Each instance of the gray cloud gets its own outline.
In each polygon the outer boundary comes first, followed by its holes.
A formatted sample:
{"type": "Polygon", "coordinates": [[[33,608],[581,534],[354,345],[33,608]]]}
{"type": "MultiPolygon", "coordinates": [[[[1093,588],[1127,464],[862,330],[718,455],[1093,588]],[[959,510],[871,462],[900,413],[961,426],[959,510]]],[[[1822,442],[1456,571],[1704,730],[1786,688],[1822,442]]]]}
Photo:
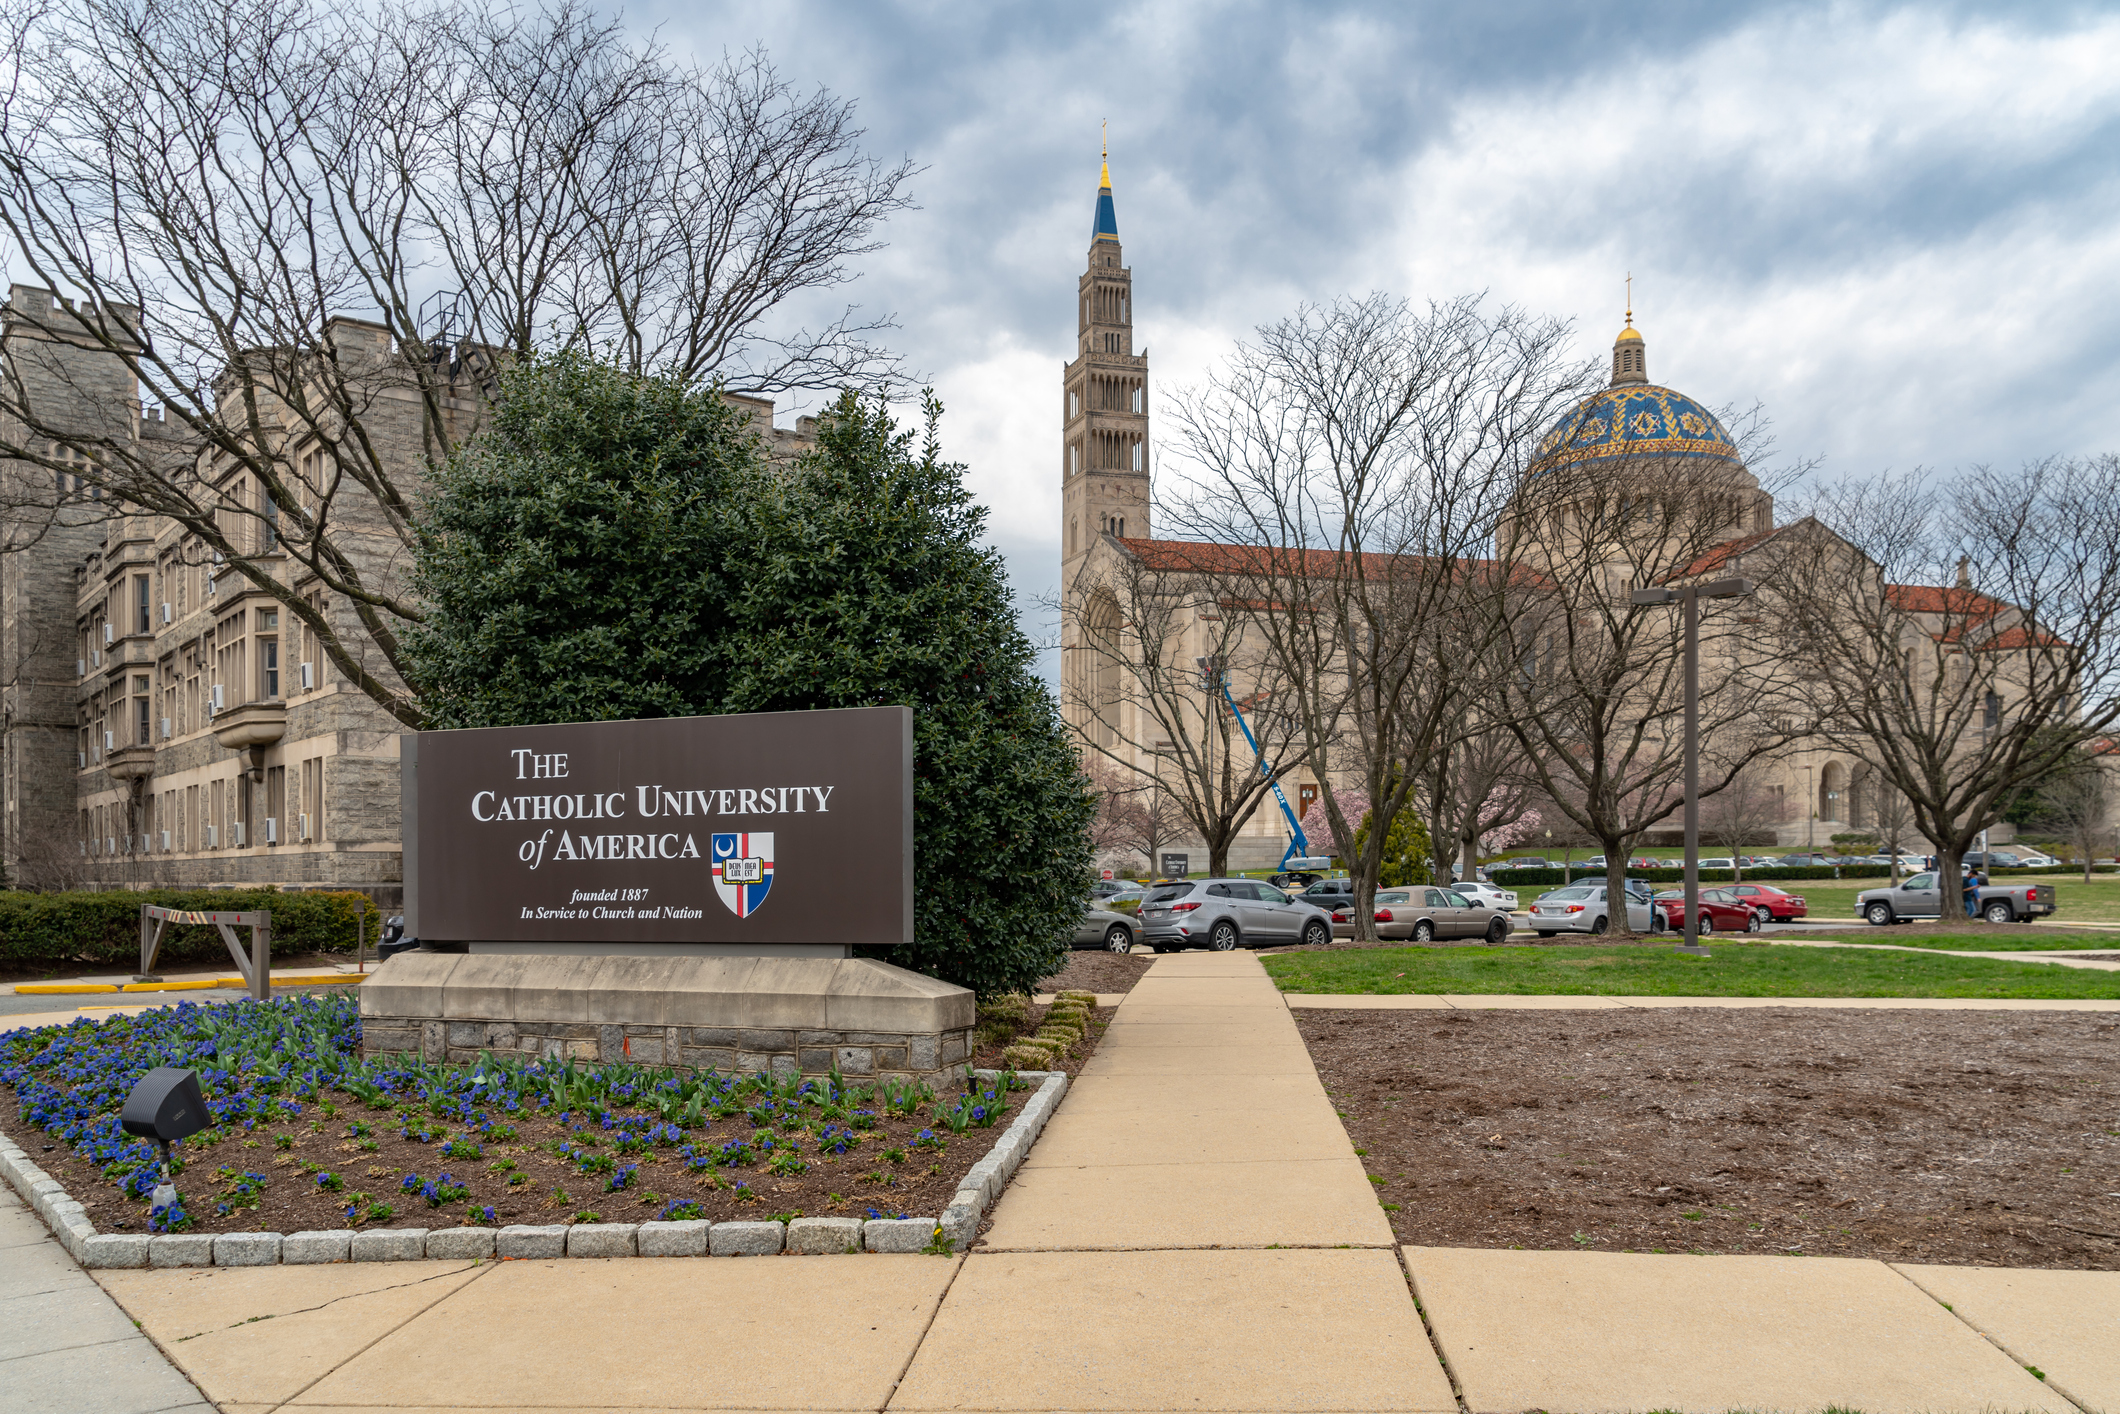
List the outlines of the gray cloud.
{"type": "Polygon", "coordinates": [[[1020,588],[1043,590],[1057,581],[1058,388],[1095,192],[1097,122],[1110,117],[1120,229],[1137,282],[1137,322],[1161,385],[1197,378],[1247,328],[1307,301],[1380,287],[1419,298],[1471,291],[1579,320],[1582,354],[1599,355],[1618,326],[1621,274],[1633,269],[1653,374],[1712,404],[1765,400],[1786,449],[1848,472],[2120,448],[2120,338],[2110,314],[2120,293],[2119,17],[2083,7],[1688,5],[880,5],[634,5],[628,20],[703,58],[762,43],[792,80],[858,98],[874,150],[924,162],[919,211],[898,221],[852,297],[900,316],[900,346],[937,380],[953,451],[967,461],[1020,588]]]}

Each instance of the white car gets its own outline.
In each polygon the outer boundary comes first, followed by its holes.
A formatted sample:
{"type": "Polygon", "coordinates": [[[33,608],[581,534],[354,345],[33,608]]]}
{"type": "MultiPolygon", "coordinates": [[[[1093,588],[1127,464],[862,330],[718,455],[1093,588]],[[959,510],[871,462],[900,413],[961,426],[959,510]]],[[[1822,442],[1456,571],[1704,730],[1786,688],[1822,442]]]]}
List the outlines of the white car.
{"type": "Polygon", "coordinates": [[[1703,858],[1698,861],[1698,868],[1705,870],[1712,869],[1731,870],[1736,867],[1734,859],[1729,857],[1719,857],[1715,858],[1703,858]]]}
{"type": "Polygon", "coordinates": [[[2052,857],[2035,851],[2020,857],[2019,867],[2033,868],[2054,867],[2062,862],[2052,857]]]}
{"type": "Polygon", "coordinates": [[[1481,881],[1450,885],[1452,890],[1463,895],[1473,902],[1482,906],[1514,913],[1519,907],[1518,896],[1515,892],[1498,887],[1490,883],[1481,881]]]}

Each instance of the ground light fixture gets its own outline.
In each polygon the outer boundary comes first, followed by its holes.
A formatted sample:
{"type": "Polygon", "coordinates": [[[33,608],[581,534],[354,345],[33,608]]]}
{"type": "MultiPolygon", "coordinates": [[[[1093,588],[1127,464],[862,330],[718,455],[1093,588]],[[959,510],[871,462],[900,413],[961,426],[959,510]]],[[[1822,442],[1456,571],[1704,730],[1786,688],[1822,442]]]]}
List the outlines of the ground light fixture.
{"type": "Polygon", "coordinates": [[[161,1154],[160,1180],[151,1199],[154,1207],[166,1207],[177,1199],[170,1172],[170,1145],[209,1127],[210,1119],[194,1069],[159,1067],[144,1074],[128,1095],[121,1113],[121,1128],[128,1134],[155,1142],[161,1154]]]}
{"type": "Polygon", "coordinates": [[[1684,656],[1684,862],[1683,939],[1677,951],[1696,956],[1710,955],[1698,942],[1699,847],[1698,774],[1698,600],[1748,598],[1757,588],[1751,580],[1735,577],[1701,584],[1632,590],[1629,601],[1636,607],[1677,603],[1681,612],[1684,656]]]}

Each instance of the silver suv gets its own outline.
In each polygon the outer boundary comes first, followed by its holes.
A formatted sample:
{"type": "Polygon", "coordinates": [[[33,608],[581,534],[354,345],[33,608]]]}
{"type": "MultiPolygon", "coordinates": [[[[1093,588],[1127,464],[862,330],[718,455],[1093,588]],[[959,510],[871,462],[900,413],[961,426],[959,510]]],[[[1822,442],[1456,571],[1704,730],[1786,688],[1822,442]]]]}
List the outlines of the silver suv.
{"type": "Polygon", "coordinates": [[[1247,879],[1215,878],[1159,884],[1150,889],[1140,907],[1141,939],[1160,953],[1202,945],[1212,950],[1293,945],[1323,946],[1332,936],[1328,912],[1263,882],[1247,879]]]}

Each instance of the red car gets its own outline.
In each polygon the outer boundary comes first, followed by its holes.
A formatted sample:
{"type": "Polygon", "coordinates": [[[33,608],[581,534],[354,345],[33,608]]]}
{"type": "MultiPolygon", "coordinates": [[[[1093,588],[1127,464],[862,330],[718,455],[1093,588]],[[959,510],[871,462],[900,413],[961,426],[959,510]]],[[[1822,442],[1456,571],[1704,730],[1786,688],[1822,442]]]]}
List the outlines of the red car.
{"type": "MultiPolygon", "coordinates": [[[[1709,933],[1719,931],[1755,932],[1762,926],[1761,917],[1749,900],[1740,902],[1727,886],[1700,890],[1697,933],[1709,933]]],[[[1660,892],[1655,896],[1655,905],[1662,911],[1666,926],[1673,931],[1682,931],[1684,924],[1684,890],[1674,889],[1660,892]]]]}
{"type": "Polygon", "coordinates": [[[1762,922],[1770,921],[1783,922],[1808,916],[1805,899],[1771,886],[1750,882],[1734,884],[1718,886],[1718,891],[1732,895],[1753,907],[1756,912],[1763,911],[1762,922]]]}

